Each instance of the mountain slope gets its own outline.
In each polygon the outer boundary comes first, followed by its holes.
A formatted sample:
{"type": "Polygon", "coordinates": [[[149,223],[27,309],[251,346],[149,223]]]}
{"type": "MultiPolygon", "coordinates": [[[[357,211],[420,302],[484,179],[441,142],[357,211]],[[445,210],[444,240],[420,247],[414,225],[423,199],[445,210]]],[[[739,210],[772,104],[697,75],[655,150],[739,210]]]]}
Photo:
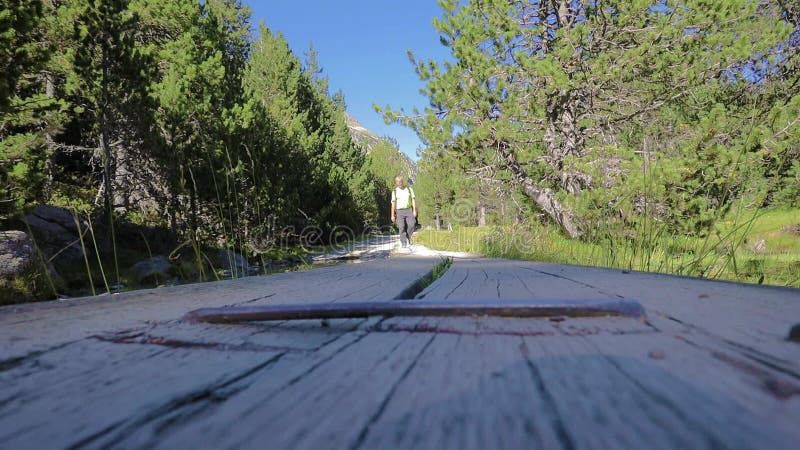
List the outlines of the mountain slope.
{"type": "Polygon", "coordinates": [[[346,121],[351,137],[364,153],[381,161],[374,161],[375,165],[392,168],[399,173],[405,173],[412,179],[416,178],[417,172],[417,168],[415,162],[409,157],[398,149],[396,144],[385,138],[380,137],[370,130],[366,128],[354,117],[345,112],[346,121]]]}

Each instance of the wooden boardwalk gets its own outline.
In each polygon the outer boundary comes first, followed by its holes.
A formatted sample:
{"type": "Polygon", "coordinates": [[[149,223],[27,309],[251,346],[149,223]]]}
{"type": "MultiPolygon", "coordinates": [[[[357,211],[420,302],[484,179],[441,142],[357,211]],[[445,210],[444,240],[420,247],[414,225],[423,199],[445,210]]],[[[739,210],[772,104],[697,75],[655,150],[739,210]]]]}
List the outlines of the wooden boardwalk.
{"type": "Polygon", "coordinates": [[[416,296],[427,301],[450,302],[473,299],[624,299],[640,301],[647,318],[601,317],[590,318],[406,317],[208,324],[183,320],[185,313],[203,307],[393,300],[430,270],[439,258],[403,255],[292,273],[0,309],[0,449],[93,448],[267,448],[271,449],[374,448],[442,449],[541,448],[790,449],[800,443],[800,343],[786,340],[791,327],[800,321],[800,291],[614,270],[493,259],[457,259],[445,275],[416,296]]]}

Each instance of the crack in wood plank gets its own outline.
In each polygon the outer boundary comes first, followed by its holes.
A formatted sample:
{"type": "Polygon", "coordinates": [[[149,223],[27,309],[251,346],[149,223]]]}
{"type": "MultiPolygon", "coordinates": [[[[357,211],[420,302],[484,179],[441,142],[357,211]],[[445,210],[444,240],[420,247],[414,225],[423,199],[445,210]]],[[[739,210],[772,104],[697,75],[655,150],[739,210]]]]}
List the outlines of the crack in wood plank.
{"type": "MultiPolygon", "coordinates": [[[[326,357],[321,359],[311,366],[306,370],[287,381],[287,383],[280,388],[282,390],[297,383],[312,373],[325,363],[331,360],[352,346],[364,339],[369,333],[365,332],[357,336],[353,341],[348,343],[326,357]]],[[[328,343],[331,343],[343,336],[339,336],[332,340],[328,343]]]]}
{"type": "Polygon", "coordinates": [[[545,275],[572,282],[581,286],[597,290],[597,292],[603,295],[612,296],[622,299],[627,298],[622,295],[610,292],[607,292],[600,288],[596,286],[586,283],[561,275],[537,269],[531,267],[521,266],[516,266],[519,268],[539,273],[545,275]]]}
{"type": "MultiPolygon", "coordinates": [[[[781,359],[735,341],[727,339],[712,333],[703,328],[687,323],[669,315],[662,315],[669,320],[680,324],[688,329],[712,339],[716,340],[725,345],[734,349],[739,352],[744,356],[764,366],[796,379],[800,380],[800,374],[788,365],[792,362],[781,359]]],[[[680,334],[676,334],[676,337],[694,345],[699,345],[687,339],[685,335],[680,334]]]]}
{"type": "Polygon", "coordinates": [[[737,370],[747,373],[759,379],[764,389],[776,398],[784,400],[800,394],[800,387],[796,384],[783,380],[778,379],[768,371],[744,360],[723,352],[711,351],[711,355],[715,358],[726,363],[737,370]]]}
{"type": "Polygon", "coordinates": [[[528,285],[524,280],[524,279],[514,272],[512,272],[512,275],[521,283],[528,293],[532,295],[533,296],[537,295],[536,294],[528,285]]]}
{"type": "Polygon", "coordinates": [[[553,395],[545,385],[543,376],[531,359],[529,350],[525,341],[522,339],[519,348],[533,383],[545,404],[551,412],[553,419],[552,424],[556,435],[564,450],[572,450],[576,448],[576,444],[565,427],[565,420],[560,414],[556,405],[556,401],[553,395]]]}
{"type": "Polygon", "coordinates": [[[466,331],[461,329],[442,327],[436,324],[431,324],[424,322],[411,325],[393,324],[384,329],[378,330],[374,332],[393,333],[401,332],[446,334],[477,336],[550,336],[558,334],[554,331],[510,331],[500,330],[494,331],[490,330],[472,331],[466,331]]]}
{"type": "Polygon", "coordinates": [[[362,428],[355,442],[350,448],[354,450],[361,448],[364,443],[371,428],[380,418],[384,412],[387,406],[394,396],[399,386],[409,375],[425,352],[430,346],[436,337],[435,333],[424,345],[398,379],[394,383],[375,412],[362,428]]]}
{"type": "Polygon", "coordinates": [[[432,324],[424,321],[415,324],[391,323],[387,326],[373,331],[383,333],[407,332],[416,333],[433,333],[478,336],[557,336],[571,337],[601,334],[622,335],[637,335],[658,333],[658,331],[650,329],[624,329],[620,330],[608,329],[597,326],[590,328],[565,328],[560,326],[560,322],[554,323],[552,329],[494,329],[490,327],[486,328],[458,328],[451,326],[442,326],[439,322],[432,324]]]}
{"type": "Polygon", "coordinates": [[[734,341],[722,338],[718,338],[731,347],[737,348],[742,351],[744,356],[774,370],[790,376],[796,379],[800,380],[800,373],[786,366],[790,362],[779,358],[778,358],[742,344],[734,341]]]}
{"type": "Polygon", "coordinates": [[[332,302],[349,297],[353,296],[355,294],[359,293],[377,286],[381,285],[381,283],[379,282],[375,282],[370,284],[351,292],[346,295],[333,300],[332,301],[332,302]]]}
{"type": "Polygon", "coordinates": [[[454,286],[452,290],[445,295],[444,295],[443,299],[448,299],[455,291],[465,283],[469,276],[470,269],[466,267],[465,271],[464,278],[458,283],[454,286]]]}
{"type": "MultiPolygon", "coordinates": [[[[228,407],[230,402],[248,396],[245,392],[252,392],[253,386],[262,386],[257,381],[272,378],[277,366],[289,367],[314,356],[314,352],[304,352],[298,360],[298,353],[285,352],[279,360],[262,369],[262,371],[224,388],[214,390],[210,397],[183,405],[158,417],[154,413],[151,421],[140,424],[136,427],[131,426],[128,433],[113,436],[119,439],[107,439],[102,447],[109,448],[123,447],[130,448],[150,448],[163,447],[163,441],[179,430],[183,430],[198,421],[207,420],[220,413],[221,409],[228,407]]],[[[345,340],[340,346],[335,346],[333,353],[323,355],[312,365],[293,377],[282,382],[271,391],[273,395],[303,380],[324,364],[329,362],[370,334],[368,329],[361,329],[356,332],[347,332],[338,334],[317,349],[321,352],[324,347],[340,340],[345,340]]],[[[264,412],[263,402],[256,402],[252,410],[242,411],[243,416],[257,415],[264,412]]],[[[166,447],[173,448],[174,444],[166,447]]]]}
{"type": "Polygon", "coordinates": [[[162,346],[170,348],[205,349],[219,351],[233,351],[256,352],[270,351],[299,352],[314,351],[304,348],[280,346],[261,345],[248,343],[236,345],[217,342],[202,342],[188,341],[157,336],[144,333],[138,333],[136,334],[112,337],[99,335],[92,336],[91,338],[101,341],[119,344],[128,344],[151,345],[162,346]]]}
{"type": "MultiPolygon", "coordinates": [[[[712,357],[757,380],[756,384],[761,388],[777,399],[783,400],[800,395],[800,387],[797,383],[783,379],[776,375],[773,370],[796,379],[799,378],[797,374],[791,371],[767,362],[745,352],[738,354],[755,362],[755,364],[739,357],[734,356],[729,353],[699,343],[683,335],[677,335],[676,338],[689,345],[708,352],[712,357]]],[[[723,339],[724,344],[731,344],[723,339]]]]}
{"type": "Polygon", "coordinates": [[[60,349],[80,341],[84,339],[78,339],[61,343],[42,350],[33,351],[21,356],[10,358],[0,361],[0,373],[15,368],[48,352],[60,349]]]}
{"type": "MultiPolygon", "coordinates": [[[[358,343],[363,339],[371,335],[367,332],[352,342],[341,348],[324,360],[317,363],[312,368],[297,376],[274,392],[284,393],[290,387],[306,379],[310,374],[318,369],[325,363],[329,362],[333,357],[341,354],[346,350],[358,343]]],[[[391,359],[398,349],[405,343],[404,339],[399,339],[376,361],[371,365],[378,366],[391,359]]],[[[251,430],[250,435],[240,436],[240,440],[231,443],[231,448],[248,447],[248,442],[253,442],[260,430],[251,430]]],[[[248,408],[243,409],[240,413],[241,416],[249,416],[254,414],[264,406],[260,404],[256,404],[248,408]]],[[[295,434],[294,438],[298,437],[295,434]]],[[[283,437],[288,439],[288,436],[283,437]]]]}
{"type": "Polygon", "coordinates": [[[267,295],[244,301],[231,304],[231,305],[228,306],[236,306],[253,303],[257,301],[262,300],[273,297],[278,294],[276,293],[272,293],[267,295]]]}
{"type": "MultiPolygon", "coordinates": [[[[113,448],[128,435],[146,424],[159,419],[166,415],[195,404],[202,403],[207,407],[231,394],[221,395],[222,391],[235,384],[247,379],[281,359],[287,352],[275,354],[265,361],[235,376],[202,389],[169,400],[159,407],[144,412],[114,424],[94,434],[68,446],[69,449],[81,449],[100,440],[106,440],[98,447],[103,448],[113,448]]],[[[247,387],[243,385],[237,392],[247,387]]]]}
{"type": "Polygon", "coordinates": [[[649,397],[654,400],[673,413],[675,417],[684,422],[687,428],[698,427],[702,429],[702,437],[707,443],[707,448],[711,448],[715,449],[728,447],[716,437],[713,431],[704,426],[704,424],[690,420],[686,415],[684,410],[670,398],[654,391],[643,384],[642,380],[630,372],[620,364],[618,360],[599,350],[602,350],[593,342],[586,340],[590,345],[598,350],[598,354],[611,365],[616,368],[619,373],[630,381],[644,396],[649,397]]]}

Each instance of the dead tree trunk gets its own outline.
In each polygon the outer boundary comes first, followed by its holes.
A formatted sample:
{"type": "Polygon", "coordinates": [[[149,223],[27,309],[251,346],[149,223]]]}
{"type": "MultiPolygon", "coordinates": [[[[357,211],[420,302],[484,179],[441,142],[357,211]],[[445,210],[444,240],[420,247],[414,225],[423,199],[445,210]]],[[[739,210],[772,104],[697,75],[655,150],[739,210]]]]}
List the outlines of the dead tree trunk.
{"type": "Polygon", "coordinates": [[[557,199],[554,192],[550,189],[538,185],[523,169],[512,152],[504,142],[496,142],[496,149],[515,179],[521,186],[524,194],[528,197],[533,200],[536,205],[562,228],[571,238],[578,238],[582,233],[574,217],[572,211],[562,205],[557,199]]]}

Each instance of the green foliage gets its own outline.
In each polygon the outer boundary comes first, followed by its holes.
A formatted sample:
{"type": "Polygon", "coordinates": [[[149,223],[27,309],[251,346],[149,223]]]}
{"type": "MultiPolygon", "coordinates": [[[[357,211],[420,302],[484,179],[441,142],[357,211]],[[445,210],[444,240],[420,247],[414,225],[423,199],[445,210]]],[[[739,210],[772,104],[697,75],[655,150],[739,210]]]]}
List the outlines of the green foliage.
{"type": "Polygon", "coordinates": [[[46,271],[48,270],[39,264],[35,265],[24,271],[15,278],[11,280],[0,280],[0,306],[4,305],[36,301],[49,300],[54,298],[55,294],[54,290],[63,290],[64,286],[60,279],[55,279],[46,271]]]}
{"type": "Polygon", "coordinates": [[[18,84],[21,78],[33,68],[40,66],[42,62],[47,56],[47,49],[36,42],[39,35],[39,26],[42,20],[43,12],[42,2],[38,0],[4,0],[0,5],[0,49],[0,102],[0,113],[5,113],[11,106],[11,99],[17,95],[18,84]]]}
{"type": "Polygon", "coordinates": [[[405,162],[396,144],[388,139],[380,139],[371,149],[367,158],[369,169],[386,187],[391,189],[395,186],[394,181],[396,176],[410,177],[407,171],[405,162]]]}
{"type": "MultiPolygon", "coordinates": [[[[672,231],[704,237],[736,201],[783,203],[792,195],[792,161],[798,148],[796,94],[788,86],[796,86],[796,40],[789,41],[796,19],[781,2],[711,2],[688,0],[673,2],[574,2],[475,0],[465,1],[440,1],[444,15],[433,23],[453,58],[445,63],[412,60],[432,106],[409,114],[386,107],[385,118],[411,126],[428,146],[421,166],[429,168],[428,178],[460,182],[465,178],[478,179],[478,189],[500,191],[505,200],[519,205],[518,211],[532,220],[530,207],[571,235],[597,239],[599,226],[615,225],[620,236],[639,223],[662,224],[672,231]],[[526,199],[519,199],[512,191],[520,191],[526,199]]],[[[439,182],[434,189],[423,189],[436,205],[475,201],[463,193],[476,190],[439,182]]]]}
{"type": "MultiPolygon", "coordinates": [[[[754,225],[752,212],[736,219],[744,206],[797,205],[798,193],[797,50],[797,31],[786,41],[799,16],[789,2],[744,2],[710,8],[695,2],[671,2],[653,10],[650,2],[602,3],[606,14],[596,15],[591,2],[570,2],[571,7],[586,14],[568,26],[549,11],[546,2],[441,2],[446,16],[435,23],[445,45],[451,47],[456,63],[416,62],[416,71],[427,83],[432,105],[420,120],[387,109],[387,118],[413,126],[430,146],[420,164],[434,182],[428,194],[434,203],[454,204],[470,196],[442,182],[472,173],[489,172],[493,181],[521,187],[525,181],[559,191],[556,198],[576,214],[585,233],[581,241],[566,239],[552,228],[532,226],[533,215],[520,208],[529,221],[527,228],[458,228],[452,233],[422,232],[418,240],[440,248],[477,251],[488,255],[650,270],[797,286],[797,250],[785,252],[798,239],[787,231],[770,231],[767,235],[747,234],[754,225]],[[509,8],[545,13],[550,26],[536,21],[535,14],[509,13],[509,8]],[[533,17],[527,29],[519,28],[516,17],[533,17]],[[767,254],[755,254],[754,242],[766,242],[767,254]],[[596,38],[601,32],[613,44],[605,48],[596,38]],[[626,36],[626,30],[638,30],[635,36],[626,36]],[[664,14],[670,7],[681,14],[664,14]],[[721,225],[732,216],[730,227],[721,225]]],[[[522,190],[534,198],[541,190],[522,190]]]]}
{"type": "Polygon", "coordinates": [[[68,284],[103,281],[105,291],[109,262],[116,266],[117,281],[132,284],[125,267],[141,254],[117,243],[115,233],[129,224],[167,228],[175,233],[173,244],[182,251],[181,273],[193,280],[213,276],[206,249],[222,246],[254,258],[271,255],[278,244],[289,244],[311,239],[321,243],[359,233],[366,224],[377,224],[388,215],[380,198],[385,192],[374,165],[351,139],[344,112],[344,94],[330,94],[312,46],[304,66],[281,36],[262,26],[256,41],[251,34],[250,11],[240,0],[71,0],[67,1],[4,2],[0,6],[0,68],[4,69],[0,85],[0,221],[13,224],[29,206],[46,203],[66,207],[93,219],[98,229],[95,261],[88,261],[83,275],[70,272],[68,284]]]}
{"type": "Polygon", "coordinates": [[[284,151],[277,153],[270,163],[277,172],[270,179],[286,183],[268,207],[271,214],[298,228],[310,225],[320,227],[328,233],[339,225],[359,231],[365,221],[377,215],[376,206],[370,202],[373,197],[364,157],[355,146],[349,134],[342,106],[329,97],[326,91],[326,83],[312,78],[317,70],[313,61],[311,69],[306,69],[292,52],[282,35],[273,33],[262,24],[259,34],[261,38],[255,43],[243,83],[246,94],[250,99],[248,113],[274,124],[280,132],[284,151]]]}
{"type": "Polygon", "coordinates": [[[45,183],[45,163],[49,155],[45,142],[45,136],[59,126],[55,122],[64,104],[41,93],[44,82],[43,77],[35,76],[46,66],[52,48],[44,41],[44,9],[41,1],[8,1],[0,7],[0,69],[0,130],[0,221],[17,214],[29,204],[43,199],[42,190],[45,183]]]}

